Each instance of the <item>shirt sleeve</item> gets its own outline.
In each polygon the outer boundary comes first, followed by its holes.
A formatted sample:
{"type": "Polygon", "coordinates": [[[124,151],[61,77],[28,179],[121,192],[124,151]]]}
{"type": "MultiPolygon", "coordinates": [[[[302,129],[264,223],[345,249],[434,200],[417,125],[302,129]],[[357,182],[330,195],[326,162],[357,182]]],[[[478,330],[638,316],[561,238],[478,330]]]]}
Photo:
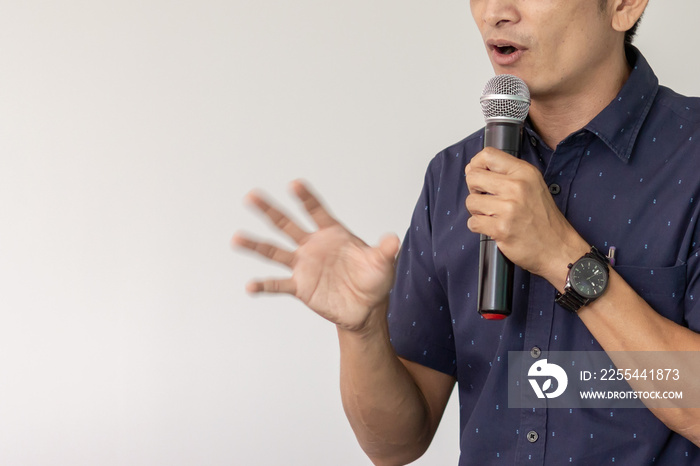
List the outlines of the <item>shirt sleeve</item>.
{"type": "Polygon", "coordinates": [[[695,332],[700,332],[700,249],[697,249],[688,256],[687,269],[687,283],[684,296],[685,306],[684,319],[688,327],[695,332]]]}
{"type": "Polygon", "coordinates": [[[398,355],[404,358],[450,375],[456,375],[456,361],[452,322],[445,290],[439,280],[434,261],[434,247],[431,220],[435,205],[436,195],[435,186],[439,185],[436,180],[440,173],[440,157],[438,156],[429,164],[422,192],[416,206],[398,258],[395,284],[391,294],[388,315],[389,328],[391,341],[398,355]]]}
{"type": "Polygon", "coordinates": [[[700,206],[696,206],[693,210],[691,220],[696,222],[689,240],[682,241],[682,245],[691,250],[687,257],[685,265],[685,289],[683,294],[684,302],[683,322],[679,322],[695,332],[700,332],[700,223],[696,220],[700,218],[700,206]]]}

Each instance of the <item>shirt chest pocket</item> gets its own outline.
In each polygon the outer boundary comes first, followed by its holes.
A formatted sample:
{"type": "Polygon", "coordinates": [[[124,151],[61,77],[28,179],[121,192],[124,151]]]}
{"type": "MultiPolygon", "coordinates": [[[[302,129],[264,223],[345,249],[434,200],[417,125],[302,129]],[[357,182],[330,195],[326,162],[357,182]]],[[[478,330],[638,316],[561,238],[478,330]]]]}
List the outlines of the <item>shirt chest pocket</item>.
{"type": "Polygon", "coordinates": [[[658,313],[679,324],[684,324],[684,300],[686,285],[686,264],[669,267],[652,268],[631,266],[616,266],[615,271],[658,313]]]}

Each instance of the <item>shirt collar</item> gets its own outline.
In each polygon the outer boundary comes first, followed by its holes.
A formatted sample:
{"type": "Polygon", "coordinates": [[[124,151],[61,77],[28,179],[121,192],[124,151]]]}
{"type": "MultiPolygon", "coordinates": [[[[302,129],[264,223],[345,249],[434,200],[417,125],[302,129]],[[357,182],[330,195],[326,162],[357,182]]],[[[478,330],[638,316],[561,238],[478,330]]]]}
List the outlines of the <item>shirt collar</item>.
{"type": "Polygon", "coordinates": [[[649,112],[659,88],[658,80],[648,63],[639,50],[632,46],[628,46],[626,50],[628,60],[633,69],[628,79],[614,100],[584,128],[602,140],[623,162],[628,163],[640,129],[649,112]]]}

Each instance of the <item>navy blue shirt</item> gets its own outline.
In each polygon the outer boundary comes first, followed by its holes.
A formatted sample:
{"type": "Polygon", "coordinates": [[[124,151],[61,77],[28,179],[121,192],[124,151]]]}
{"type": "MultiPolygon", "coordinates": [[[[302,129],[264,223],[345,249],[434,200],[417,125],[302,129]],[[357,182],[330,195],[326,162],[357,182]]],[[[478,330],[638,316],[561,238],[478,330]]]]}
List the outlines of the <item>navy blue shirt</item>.
{"type": "MultiPolygon", "coordinates": [[[[688,440],[670,430],[646,409],[508,409],[507,367],[508,351],[599,351],[603,350],[579,318],[554,303],[555,288],[542,278],[516,268],[513,313],[504,321],[487,321],[477,314],[477,294],[479,235],[467,230],[465,166],[483,147],[483,129],[438,154],[429,164],[423,189],[400,253],[388,317],[392,343],[400,356],[458,378],[461,437],[460,465],[507,464],[578,464],[673,465],[700,464],[700,450],[688,440]]],[[[635,48],[628,48],[628,59],[634,70],[617,97],[583,129],[572,134],[551,151],[527,124],[520,158],[539,168],[552,191],[556,204],[581,236],[605,254],[611,245],[617,247],[616,270],[658,313],[695,331],[700,331],[699,234],[697,227],[700,205],[700,99],[681,96],[662,86],[644,58],[635,48]]]]}

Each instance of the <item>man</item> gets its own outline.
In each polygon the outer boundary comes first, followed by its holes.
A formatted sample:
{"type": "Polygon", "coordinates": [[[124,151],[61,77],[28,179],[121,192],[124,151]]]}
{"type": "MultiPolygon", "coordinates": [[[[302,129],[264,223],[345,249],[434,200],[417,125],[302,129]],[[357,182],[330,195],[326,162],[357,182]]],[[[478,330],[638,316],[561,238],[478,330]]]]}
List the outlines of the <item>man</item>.
{"type": "Polygon", "coordinates": [[[432,160],[394,275],[394,259],[399,247],[398,238],[386,236],[375,249],[366,245],[333,219],[301,182],[292,186],[320,230],[306,232],[256,194],[248,198],[300,246],[293,252],[236,235],[233,242],[292,268],[292,278],[251,282],[249,292],[291,293],[337,326],[341,352],[341,389],[345,411],[362,447],[376,465],[406,464],[422,455],[433,437],[455,382],[459,382],[461,426],[461,464],[698,464],[700,455],[700,414],[691,409],[508,409],[507,352],[530,351],[534,362],[544,351],[700,351],[700,310],[697,305],[700,268],[698,263],[700,178],[690,168],[700,154],[697,118],[700,103],[661,87],[640,52],[625,43],[625,34],[638,23],[648,0],[551,0],[532,2],[512,0],[471,0],[471,10],[496,73],[515,74],[529,85],[532,101],[520,160],[483,145],[482,130],[442,152],[432,160]],[[478,233],[491,236],[516,267],[512,317],[498,322],[487,321],[476,314],[478,233]],[[604,252],[617,246],[617,265],[610,270],[601,296],[583,305],[566,286],[570,265],[590,254],[600,267],[609,268],[592,247],[604,252]]]}

